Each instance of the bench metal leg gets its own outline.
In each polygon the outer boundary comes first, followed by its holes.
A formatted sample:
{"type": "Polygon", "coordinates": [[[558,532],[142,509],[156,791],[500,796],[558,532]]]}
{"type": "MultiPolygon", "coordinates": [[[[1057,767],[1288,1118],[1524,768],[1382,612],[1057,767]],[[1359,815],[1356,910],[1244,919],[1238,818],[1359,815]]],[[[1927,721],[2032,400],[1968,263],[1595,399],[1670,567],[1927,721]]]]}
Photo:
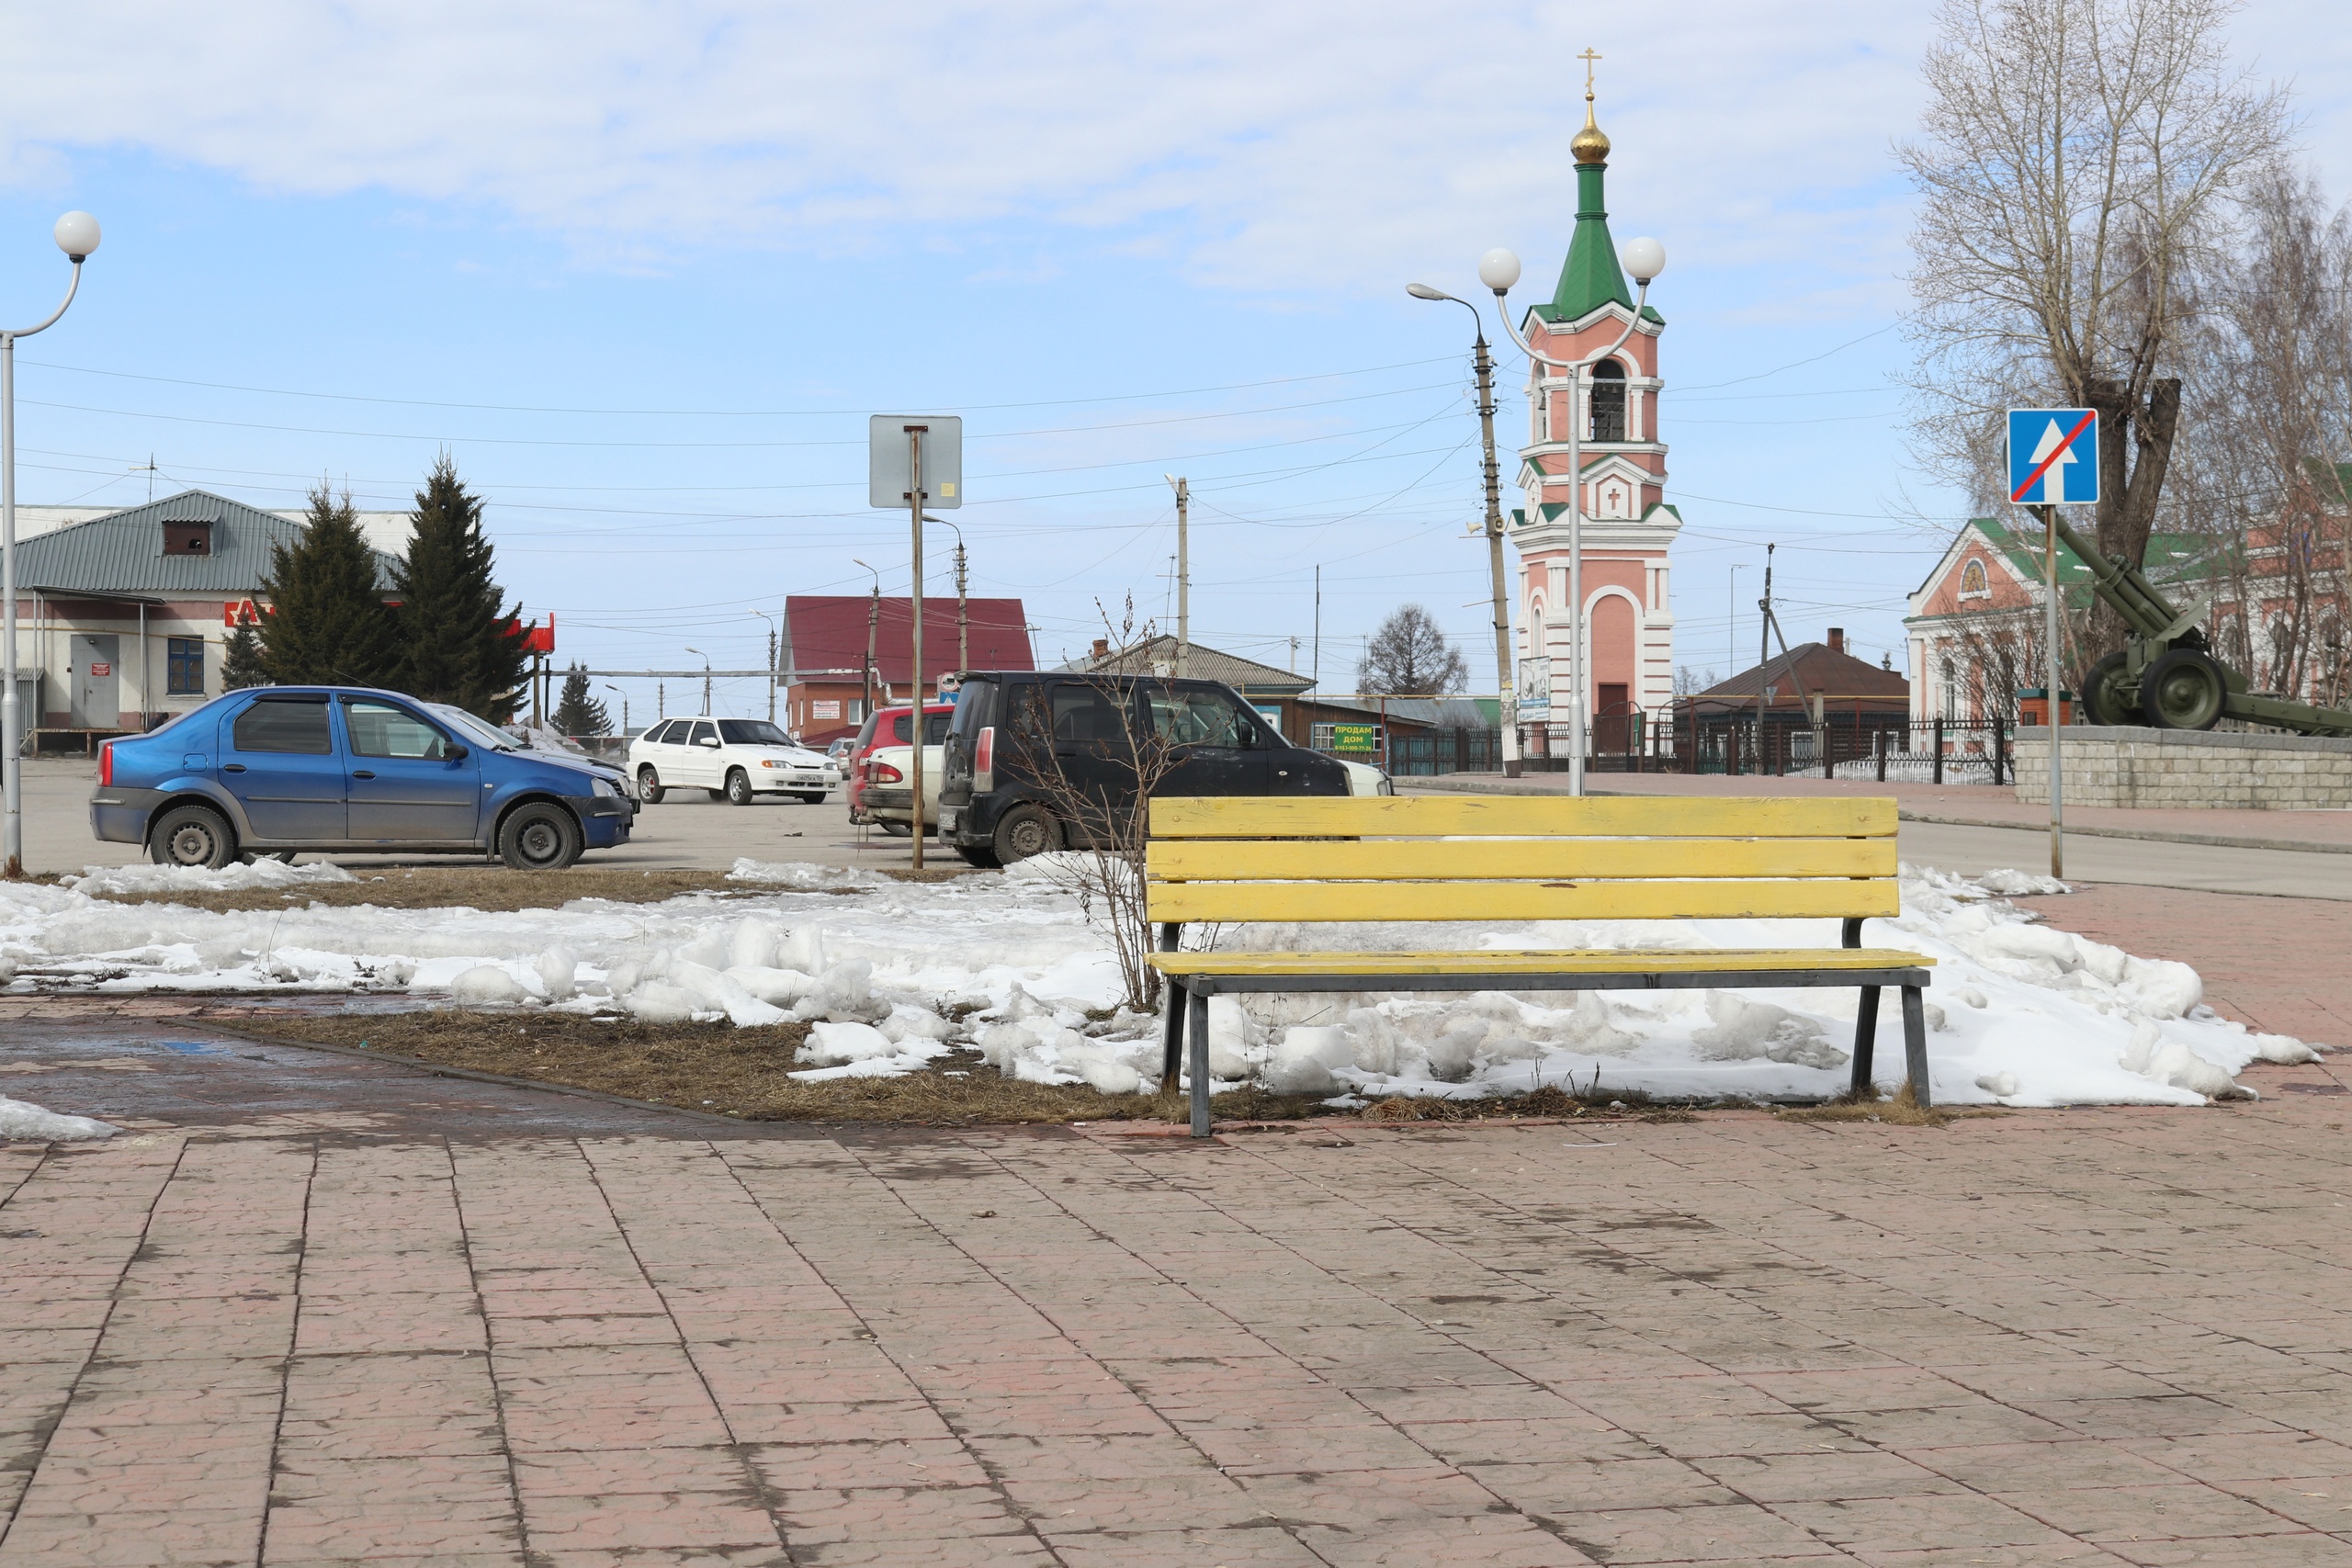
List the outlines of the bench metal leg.
{"type": "Polygon", "coordinates": [[[1856,1100],[1875,1096],[1872,1074],[1875,1039],[1881,988],[1873,986],[1861,987],[1858,1011],[1857,1027],[1852,1054],[1852,1067],[1849,1092],[1856,1100]]]}
{"type": "Polygon", "coordinates": [[[1163,1089],[1175,1088],[1183,1058],[1187,992],[1180,981],[1167,976],[1164,980],[1166,994],[1164,998],[1162,1085],[1163,1089]]]}
{"type": "Polygon", "coordinates": [[[1928,1063],[1923,997],[1920,987],[1906,986],[1902,988],[1902,1004],[1907,1075],[1916,1103],[1923,1110],[1931,1105],[1928,1063]]]}
{"type": "Polygon", "coordinates": [[[1198,992],[1188,992],[1190,1065],[1191,1135],[1195,1138],[1207,1138],[1211,1133],[1209,1054],[1208,996],[1198,992]]]}

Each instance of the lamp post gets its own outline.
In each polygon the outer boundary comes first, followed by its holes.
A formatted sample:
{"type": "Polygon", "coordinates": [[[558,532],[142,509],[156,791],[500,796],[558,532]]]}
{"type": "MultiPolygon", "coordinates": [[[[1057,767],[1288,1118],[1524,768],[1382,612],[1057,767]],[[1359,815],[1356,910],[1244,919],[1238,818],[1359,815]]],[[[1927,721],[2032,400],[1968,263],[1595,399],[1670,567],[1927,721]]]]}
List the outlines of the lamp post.
{"type": "Polygon", "coordinates": [[[0,690],[0,796],[5,796],[5,825],[0,827],[0,873],[11,879],[22,877],[21,756],[25,733],[17,678],[17,590],[16,555],[14,357],[16,339],[42,332],[61,319],[76,296],[84,261],[100,243],[100,225],[90,214],[76,210],[60,217],[53,228],[53,240],[71,260],[72,272],[64,299],[50,316],[29,329],[0,330],[0,648],[5,648],[0,690]]]}
{"type": "Polygon", "coordinates": [[[768,652],[768,720],[773,723],[775,716],[776,666],[777,653],[777,630],[774,619],[766,613],[754,610],[749,612],[767,623],[768,652]]]}
{"type": "Polygon", "coordinates": [[[1474,348],[1483,446],[1483,472],[1486,511],[1485,532],[1489,544],[1495,641],[1498,687],[1498,717],[1504,775],[1518,777],[1521,772],[1519,745],[1516,683],[1511,655],[1503,521],[1499,502],[1499,479],[1494,433],[1495,404],[1492,383],[1492,361],[1483,332],[1483,319],[1476,307],[1426,284],[1408,284],[1407,292],[1420,299],[1456,302],[1472,311],[1476,334],[1474,348]]]}
{"type": "Polygon", "coordinates": [[[613,691],[620,699],[623,711],[621,717],[621,736],[625,742],[629,737],[628,703],[627,694],[619,688],[608,682],[603,682],[604,689],[613,691]]]}
{"type": "Polygon", "coordinates": [[[1646,236],[1629,242],[1620,254],[1624,265],[1639,286],[1626,329],[1608,347],[1571,359],[1544,354],[1528,343],[1510,319],[1505,296],[1521,274],[1518,257],[1506,248],[1496,248],[1480,259],[1480,277],[1496,295],[1498,313],[1506,333],[1532,362],[1567,371],[1567,459],[1565,471],[1571,486],[1568,508],[1569,543],[1571,795],[1583,795],[1587,749],[1587,670],[1581,541],[1582,481],[1580,447],[1583,440],[1583,372],[1587,367],[1615,354],[1632,335],[1640,320],[1650,282],[1663,271],[1666,259],[1662,243],[1646,236]]]}
{"type": "Polygon", "coordinates": [[[706,666],[706,672],[703,694],[702,716],[708,717],[714,716],[711,702],[712,682],[710,658],[700,649],[688,647],[684,650],[703,657],[706,666]]]}

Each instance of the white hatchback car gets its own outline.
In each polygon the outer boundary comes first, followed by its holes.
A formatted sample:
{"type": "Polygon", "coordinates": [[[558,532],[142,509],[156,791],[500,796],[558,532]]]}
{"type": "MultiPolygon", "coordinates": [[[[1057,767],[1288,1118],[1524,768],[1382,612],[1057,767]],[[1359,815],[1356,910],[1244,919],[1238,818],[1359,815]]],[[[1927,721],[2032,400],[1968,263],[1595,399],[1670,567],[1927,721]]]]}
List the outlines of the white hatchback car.
{"type": "Polygon", "coordinates": [[[759,795],[788,795],[808,804],[820,804],[842,782],[840,767],[825,755],[801,747],[773,722],[756,719],[697,717],[662,720],[636,738],[629,746],[628,770],[645,804],[660,803],[668,789],[702,786],[714,798],[747,806],[759,795]]]}

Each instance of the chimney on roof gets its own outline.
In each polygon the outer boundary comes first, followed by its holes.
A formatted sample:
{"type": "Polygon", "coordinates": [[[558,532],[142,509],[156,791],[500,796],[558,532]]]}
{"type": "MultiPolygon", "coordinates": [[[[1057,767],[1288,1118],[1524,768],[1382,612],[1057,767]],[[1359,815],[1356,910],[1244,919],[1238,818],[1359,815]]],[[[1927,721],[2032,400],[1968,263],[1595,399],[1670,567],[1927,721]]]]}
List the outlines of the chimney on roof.
{"type": "Polygon", "coordinates": [[[1829,627],[1826,639],[1828,649],[1835,653],[1842,653],[1846,651],[1843,627],[1829,627]]]}
{"type": "Polygon", "coordinates": [[[1098,660],[1107,658],[1110,650],[1107,638],[1095,638],[1092,645],[1092,657],[1098,660]]]}

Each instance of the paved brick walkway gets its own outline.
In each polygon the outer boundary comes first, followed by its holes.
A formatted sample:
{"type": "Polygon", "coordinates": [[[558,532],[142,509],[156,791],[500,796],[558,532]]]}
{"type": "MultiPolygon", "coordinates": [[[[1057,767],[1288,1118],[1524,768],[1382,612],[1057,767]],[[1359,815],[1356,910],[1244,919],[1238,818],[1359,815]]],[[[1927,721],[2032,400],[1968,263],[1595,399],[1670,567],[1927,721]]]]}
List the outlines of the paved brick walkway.
{"type": "Polygon", "coordinates": [[[1069,1133],[718,1142],[656,1135],[438,1138],[401,1133],[147,1129],[95,1148],[0,1148],[0,1344],[6,1357],[0,1563],[731,1564],[1547,1564],[1814,1560],[1873,1563],[2352,1563],[2352,1183],[2342,1087],[2327,1069],[2272,1070],[2275,1099],[2232,1109],[2041,1113],[1918,1130],[1714,1115],[1696,1122],[1236,1134],[1224,1145],[1069,1133]]]}

